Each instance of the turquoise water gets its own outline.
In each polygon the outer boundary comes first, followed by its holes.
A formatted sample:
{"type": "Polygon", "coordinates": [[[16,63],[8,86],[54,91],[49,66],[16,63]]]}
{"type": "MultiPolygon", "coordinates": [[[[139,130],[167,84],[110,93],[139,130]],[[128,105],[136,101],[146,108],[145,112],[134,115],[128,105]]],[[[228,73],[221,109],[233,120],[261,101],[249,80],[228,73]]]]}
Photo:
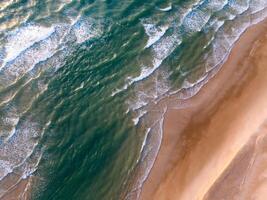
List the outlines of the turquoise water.
{"type": "Polygon", "coordinates": [[[22,0],[18,1],[2,0],[0,4],[0,199],[16,187],[24,180],[33,179],[24,190],[32,194],[32,199],[45,200],[51,199],[60,200],[74,199],[99,200],[137,199],[140,189],[152,166],[159,148],[162,136],[162,123],[168,106],[179,108],[186,105],[175,105],[175,99],[189,98],[195,94],[219,68],[228,55],[234,43],[249,26],[265,18],[267,4],[265,0],[186,0],[152,1],[134,0],[125,1],[111,0],[80,1],[74,0],[22,0]],[[169,104],[168,99],[174,100],[169,104]]]}

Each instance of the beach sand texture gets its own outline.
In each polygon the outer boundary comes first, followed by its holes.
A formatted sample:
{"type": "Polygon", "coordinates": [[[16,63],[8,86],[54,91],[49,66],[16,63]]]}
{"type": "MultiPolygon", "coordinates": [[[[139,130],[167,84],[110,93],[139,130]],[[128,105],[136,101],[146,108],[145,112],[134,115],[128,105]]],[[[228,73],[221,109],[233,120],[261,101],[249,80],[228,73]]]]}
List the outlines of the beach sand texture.
{"type": "Polygon", "coordinates": [[[170,106],[167,112],[164,124],[164,132],[163,139],[158,156],[150,174],[143,187],[141,195],[142,200],[152,199],[157,200],[247,200],[253,199],[262,200],[267,199],[267,20],[249,28],[236,43],[227,60],[221,69],[200,91],[197,95],[188,100],[177,102],[181,105],[186,104],[183,108],[176,109],[170,106]]]}

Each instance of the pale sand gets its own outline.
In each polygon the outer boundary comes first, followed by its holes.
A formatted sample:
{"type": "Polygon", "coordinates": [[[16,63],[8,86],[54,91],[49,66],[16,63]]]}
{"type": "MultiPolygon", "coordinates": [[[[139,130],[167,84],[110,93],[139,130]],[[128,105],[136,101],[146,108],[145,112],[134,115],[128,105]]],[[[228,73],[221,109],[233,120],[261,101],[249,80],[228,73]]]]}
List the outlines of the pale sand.
{"type": "MultiPolygon", "coordinates": [[[[248,29],[235,45],[228,59],[219,72],[202,88],[198,94],[186,102],[187,107],[177,109],[168,109],[164,124],[164,133],[161,148],[151,172],[143,187],[141,195],[141,200],[199,200],[203,199],[212,200],[248,200],[252,199],[267,200],[267,20],[248,29]]],[[[175,102],[181,104],[185,102],[175,102]]]]}

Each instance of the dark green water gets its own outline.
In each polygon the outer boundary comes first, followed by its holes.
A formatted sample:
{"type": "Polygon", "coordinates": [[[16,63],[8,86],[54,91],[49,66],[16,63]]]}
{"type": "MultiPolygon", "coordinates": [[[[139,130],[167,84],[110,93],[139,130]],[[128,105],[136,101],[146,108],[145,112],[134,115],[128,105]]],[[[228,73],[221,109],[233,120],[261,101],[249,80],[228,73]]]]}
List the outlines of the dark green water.
{"type": "MultiPolygon", "coordinates": [[[[23,180],[31,180],[25,189],[25,193],[32,193],[32,199],[45,200],[104,200],[137,199],[143,181],[151,168],[159,148],[162,136],[162,125],[167,105],[167,98],[178,99],[192,97],[201,87],[219,68],[231,49],[234,43],[248,26],[265,18],[267,4],[265,0],[168,0],[164,1],[154,0],[149,1],[139,0],[120,1],[116,0],[80,0],[21,0],[17,1],[3,0],[0,3],[0,199],[5,196],[13,189],[18,187],[23,180]]],[[[178,109],[183,106],[173,103],[168,105],[178,109]]]]}

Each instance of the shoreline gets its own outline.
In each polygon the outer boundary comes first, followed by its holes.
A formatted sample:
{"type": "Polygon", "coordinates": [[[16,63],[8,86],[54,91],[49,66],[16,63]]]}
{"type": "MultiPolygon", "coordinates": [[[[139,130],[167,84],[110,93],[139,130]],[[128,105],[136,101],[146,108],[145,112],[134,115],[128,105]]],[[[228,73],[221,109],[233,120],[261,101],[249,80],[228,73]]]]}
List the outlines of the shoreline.
{"type": "MultiPolygon", "coordinates": [[[[228,120],[232,117],[221,107],[226,107],[230,111],[235,108],[238,112],[232,120],[238,119],[237,115],[244,116],[249,116],[254,108],[243,95],[245,94],[249,84],[256,80],[256,84],[260,76],[256,72],[254,67],[249,67],[253,61],[251,57],[255,50],[255,43],[266,34],[267,20],[265,20],[248,28],[241,36],[232,49],[228,58],[218,73],[214,75],[202,89],[195,96],[190,99],[171,102],[170,105],[174,105],[178,103],[182,104],[186,102],[187,106],[178,110],[173,108],[168,109],[164,122],[164,128],[163,138],[160,149],[153,167],[143,186],[140,200],[156,199],[152,197],[157,195],[157,199],[203,199],[211,187],[216,189],[215,184],[220,185],[219,179],[238,156],[240,151],[246,146],[252,133],[244,133],[246,131],[238,131],[238,122],[234,123],[228,120]],[[234,139],[230,137],[230,134],[226,126],[230,126],[234,130],[242,133],[241,139],[238,139],[240,135],[234,139]],[[243,110],[234,107],[244,98],[244,106],[252,110],[245,114],[243,110]],[[234,146],[231,153],[226,154],[225,147],[230,144],[240,146],[234,146]],[[198,179],[205,179],[205,187],[198,187],[204,183],[198,179]],[[214,133],[215,128],[218,133],[221,129],[222,134],[214,133]],[[237,98],[238,94],[242,96],[237,98]],[[212,118],[216,117],[217,121],[212,118]],[[213,163],[213,167],[209,166],[213,163]],[[211,121],[214,121],[211,126],[211,121]],[[207,173],[211,175],[206,176],[207,173]]],[[[254,124],[259,125],[260,121],[254,124]]],[[[267,118],[267,114],[262,116],[267,118]]],[[[250,93],[254,91],[250,89],[250,93]]],[[[246,119],[243,119],[246,123],[246,119]]]]}

